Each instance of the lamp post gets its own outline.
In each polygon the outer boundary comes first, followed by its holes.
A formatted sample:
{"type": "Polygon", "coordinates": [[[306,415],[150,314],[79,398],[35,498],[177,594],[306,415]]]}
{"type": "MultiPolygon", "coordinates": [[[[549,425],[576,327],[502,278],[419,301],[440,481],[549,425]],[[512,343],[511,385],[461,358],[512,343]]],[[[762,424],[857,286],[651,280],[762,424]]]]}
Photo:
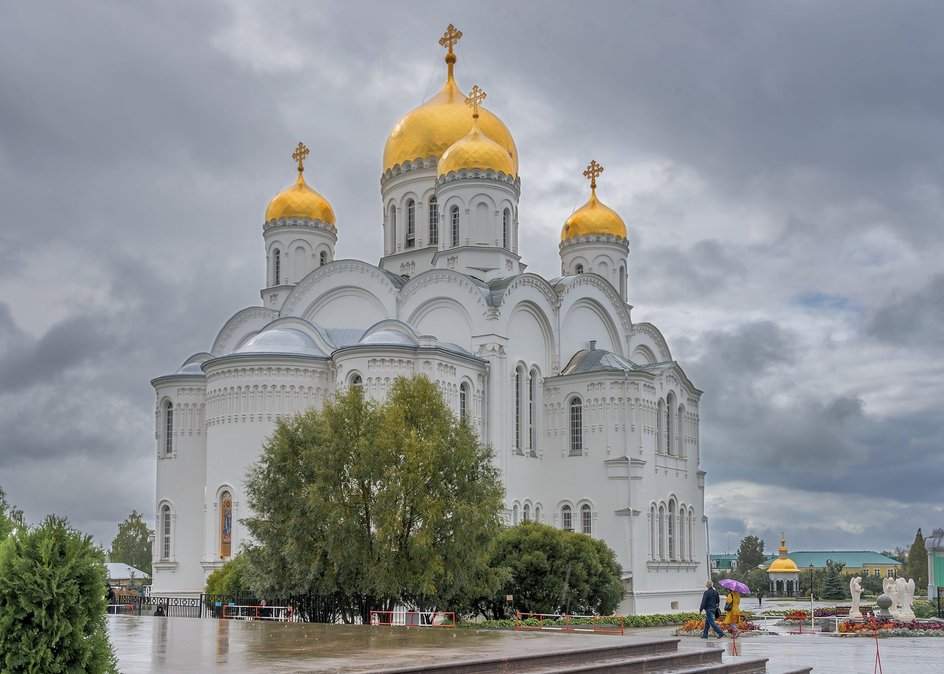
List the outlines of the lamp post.
{"type": "Polygon", "coordinates": [[[810,604],[811,630],[813,623],[814,615],[813,600],[813,589],[814,569],[814,565],[810,562],[809,568],[811,581],[810,592],[810,604]]]}

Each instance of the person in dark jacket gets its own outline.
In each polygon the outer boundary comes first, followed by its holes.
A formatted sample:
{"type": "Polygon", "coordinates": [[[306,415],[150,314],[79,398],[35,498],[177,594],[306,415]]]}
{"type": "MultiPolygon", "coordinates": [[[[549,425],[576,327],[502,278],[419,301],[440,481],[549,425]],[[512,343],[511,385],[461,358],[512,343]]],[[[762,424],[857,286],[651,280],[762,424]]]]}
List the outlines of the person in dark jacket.
{"type": "Polygon", "coordinates": [[[706,615],[704,631],[701,637],[707,639],[708,637],[709,628],[713,629],[719,639],[723,637],[725,633],[717,624],[715,620],[717,611],[720,604],[720,597],[718,592],[713,588],[713,581],[709,579],[706,583],[706,589],[703,595],[699,611],[704,611],[706,615]]]}

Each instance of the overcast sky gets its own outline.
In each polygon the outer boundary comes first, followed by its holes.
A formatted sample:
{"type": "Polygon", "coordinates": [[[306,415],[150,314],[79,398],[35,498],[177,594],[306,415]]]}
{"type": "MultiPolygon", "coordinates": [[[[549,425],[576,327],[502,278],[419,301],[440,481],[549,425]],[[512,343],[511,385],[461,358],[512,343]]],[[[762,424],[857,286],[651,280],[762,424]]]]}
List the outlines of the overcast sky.
{"type": "Polygon", "coordinates": [[[266,202],[295,177],[290,154],[300,139],[312,149],[305,177],[332,202],[339,223],[338,256],[377,261],[381,253],[380,165],[385,138],[398,118],[437,90],[445,74],[438,39],[450,21],[463,31],[456,74],[463,89],[478,83],[515,138],[521,158],[520,250],[531,271],[556,276],[561,223],[587,196],[581,171],[592,158],[606,166],[598,192],[627,222],[631,247],[629,296],[635,321],[654,321],[702,396],[701,437],[712,551],[734,550],[744,533],[758,534],[774,552],[782,529],[792,549],[884,549],[910,545],[916,529],[944,526],[944,347],[944,76],[944,4],[937,2],[448,2],[88,2],[0,2],[0,485],[33,523],[55,511],[107,546],[132,507],[153,518],[155,458],[153,377],[173,371],[193,352],[208,350],[222,322],[241,307],[257,303],[264,278],[262,220],[266,202]]]}

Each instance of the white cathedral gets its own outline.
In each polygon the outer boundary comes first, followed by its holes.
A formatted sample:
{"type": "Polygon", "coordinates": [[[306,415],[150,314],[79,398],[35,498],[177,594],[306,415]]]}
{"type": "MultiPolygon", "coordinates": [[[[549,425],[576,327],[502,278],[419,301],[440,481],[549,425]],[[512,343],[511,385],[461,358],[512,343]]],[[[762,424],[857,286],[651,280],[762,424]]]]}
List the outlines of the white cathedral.
{"type": "Polygon", "coordinates": [[[632,320],[627,287],[628,239],[624,220],[596,198],[595,187],[602,168],[593,161],[584,174],[591,180],[588,202],[563,220],[560,277],[548,279],[526,272],[518,249],[520,180],[515,142],[500,118],[480,105],[485,95],[476,86],[467,97],[454,81],[455,46],[461,34],[450,26],[440,43],[447,48],[445,84],[436,95],[398,120],[386,142],[380,179],[385,253],[378,263],[334,259],[338,228],[331,204],[306,183],[303,174],[307,148],[298,144],[298,180],[268,203],[262,228],[267,272],[261,303],[239,310],[222,326],[209,351],[192,354],[175,373],[154,378],[157,451],[153,594],[182,597],[201,593],[208,574],[224,565],[248,538],[240,521],[250,514],[243,481],[279,417],[316,407],[344,386],[362,386],[369,397],[383,400],[396,377],[423,374],[435,382],[454,413],[472,423],[483,443],[490,445],[506,491],[504,519],[508,526],[531,520],[601,538],[616,552],[627,591],[621,613],[648,613],[695,609],[707,574],[703,473],[699,468],[699,399],[701,394],[675,361],[656,326],[632,320]]]}

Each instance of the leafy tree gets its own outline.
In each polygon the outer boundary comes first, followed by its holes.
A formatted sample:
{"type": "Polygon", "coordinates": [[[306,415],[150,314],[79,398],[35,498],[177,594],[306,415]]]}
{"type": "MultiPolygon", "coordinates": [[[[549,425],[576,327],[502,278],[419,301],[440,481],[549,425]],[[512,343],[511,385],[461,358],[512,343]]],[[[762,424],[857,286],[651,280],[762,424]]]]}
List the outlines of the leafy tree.
{"type": "Polygon", "coordinates": [[[141,514],[132,509],[131,515],[118,525],[118,532],[112,542],[109,554],[109,561],[127,564],[144,572],[147,576],[151,576],[151,560],[152,556],[151,539],[154,533],[143,520],[141,514]]]}
{"type": "Polygon", "coordinates": [[[923,593],[928,584],[928,574],[927,553],[924,539],[921,528],[918,528],[915,538],[907,554],[907,561],[904,568],[905,578],[914,579],[917,591],[923,593]]]}
{"type": "Polygon", "coordinates": [[[13,531],[14,525],[13,521],[9,515],[10,507],[6,499],[5,493],[0,486],[0,543],[13,531]]]}
{"type": "Polygon", "coordinates": [[[51,516],[35,529],[20,528],[0,544],[0,670],[14,673],[117,672],[116,660],[107,637],[104,557],[101,550],[93,546],[91,537],[71,529],[64,519],[51,516]]]}
{"type": "Polygon", "coordinates": [[[844,563],[835,563],[831,561],[827,561],[827,565],[823,582],[821,594],[821,599],[836,600],[841,600],[847,598],[848,582],[848,577],[842,576],[842,570],[844,567],[844,563]]]}
{"type": "Polygon", "coordinates": [[[491,598],[475,602],[475,610],[489,617],[504,618],[509,607],[505,600],[506,595],[514,595],[514,609],[526,613],[611,614],[626,594],[621,579],[621,568],[614,553],[604,542],[581,533],[564,531],[542,524],[527,522],[502,531],[492,549],[489,562],[492,567],[509,571],[499,592],[491,598]]]}
{"type": "Polygon", "coordinates": [[[208,576],[205,590],[206,594],[221,595],[242,595],[250,592],[249,581],[249,557],[245,554],[239,554],[208,576]]]}
{"type": "Polygon", "coordinates": [[[748,535],[741,539],[738,550],[737,568],[746,572],[757,567],[766,561],[766,556],[764,553],[764,541],[753,535],[748,535]]]}
{"type": "MultiPolygon", "coordinates": [[[[767,573],[764,569],[755,567],[746,572],[738,573],[735,577],[745,583],[751,590],[751,594],[758,597],[758,594],[767,594],[769,590],[769,577],[767,573]]],[[[742,570],[738,569],[739,572],[742,570]]]]}
{"type": "Polygon", "coordinates": [[[462,606],[483,592],[481,585],[489,576],[485,560],[489,544],[501,528],[498,514],[503,499],[501,484],[491,461],[491,449],[481,446],[472,429],[452,416],[435,385],[425,377],[395,380],[388,402],[380,404],[365,400],[361,387],[352,386],[319,409],[279,421],[258,463],[248,472],[247,493],[256,516],[245,522],[260,547],[250,551],[253,589],[262,595],[281,596],[305,593],[341,597],[349,618],[358,613],[366,622],[372,609],[389,610],[399,601],[421,608],[462,606]]]}

